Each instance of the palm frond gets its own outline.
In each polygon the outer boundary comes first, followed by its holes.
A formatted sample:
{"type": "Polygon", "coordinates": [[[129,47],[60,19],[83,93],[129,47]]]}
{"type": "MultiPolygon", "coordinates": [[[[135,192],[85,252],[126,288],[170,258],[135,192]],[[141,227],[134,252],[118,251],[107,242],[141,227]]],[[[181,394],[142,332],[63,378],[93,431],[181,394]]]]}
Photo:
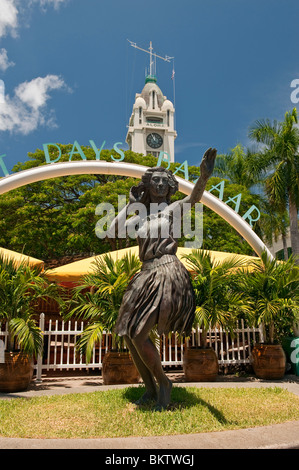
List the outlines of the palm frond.
{"type": "Polygon", "coordinates": [[[30,354],[34,354],[36,355],[41,352],[43,344],[42,332],[33,319],[27,319],[27,321],[22,318],[12,318],[9,322],[9,329],[12,339],[16,338],[19,345],[22,350],[30,354]]]}
{"type": "MultiPolygon", "coordinates": [[[[87,348],[91,348],[92,342],[98,340],[95,332],[99,331],[98,328],[112,332],[116,322],[123,296],[132,276],[137,273],[140,268],[141,264],[138,258],[134,255],[128,254],[123,258],[116,260],[115,261],[109,253],[96,258],[91,273],[83,277],[81,285],[74,288],[74,295],[70,302],[71,307],[70,311],[64,314],[64,318],[80,317],[84,320],[89,322],[85,328],[86,334],[82,333],[83,340],[80,340],[80,349],[87,352],[87,348]],[[96,325],[93,329],[93,325],[96,325]]],[[[113,336],[118,346],[121,346],[122,341],[118,337],[113,336]]]]}
{"type": "Polygon", "coordinates": [[[51,297],[57,300],[59,299],[57,286],[48,282],[42,272],[40,267],[31,267],[27,261],[17,263],[13,260],[0,255],[0,319],[6,321],[8,326],[9,339],[8,343],[12,346],[14,337],[23,351],[30,353],[36,353],[41,349],[42,337],[41,332],[33,320],[34,306],[37,299],[41,298],[45,299],[51,297]]]}
{"type": "Polygon", "coordinates": [[[87,364],[91,361],[95,344],[101,342],[104,330],[101,322],[94,322],[86,327],[82,333],[77,337],[76,347],[79,353],[85,354],[87,364]]]}

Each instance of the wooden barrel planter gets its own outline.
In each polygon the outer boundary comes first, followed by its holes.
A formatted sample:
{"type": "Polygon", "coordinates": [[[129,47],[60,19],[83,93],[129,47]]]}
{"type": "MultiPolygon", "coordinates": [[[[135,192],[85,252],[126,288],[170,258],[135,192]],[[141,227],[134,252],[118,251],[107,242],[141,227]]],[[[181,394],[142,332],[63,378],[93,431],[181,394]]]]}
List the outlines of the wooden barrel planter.
{"type": "Polygon", "coordinates": [[[259,378],[266,379],[280,379],[284,376],[286,367],[286,357],[283,349],[281,345],[264,344],[256,344],[252,350],[251,359],[252,364],[255,375],[259,378]]]}
{"type": "Polygon", "coordinates": [[[108,351],[105,355],[102,362],[102,372],[103,382],[105,385],[124,384],[134,384],[140,382],[140,376],[134,363],[129,353],[126,352],[108,351]]]}
{"type": "Polygon", "coordinates": [[[216,355],[215,351],[211,348],[202,349],[198,348],[189,348],[184,352],[183,363],[183,369],[186,381],[191,382],[215,381],[218,375],[219,368],[217,355],[216,355]]]}
{"type": "Polygon", "coordinates": [[[4,356],[4,362],[0,364],[0,392],[5,393],[11,393],[16,392],[23,391],[27,389],[31,381],[33,376],[34,368],[32,357],[27,354],[20,352],[9,352],[5,351],[4,356]]]}

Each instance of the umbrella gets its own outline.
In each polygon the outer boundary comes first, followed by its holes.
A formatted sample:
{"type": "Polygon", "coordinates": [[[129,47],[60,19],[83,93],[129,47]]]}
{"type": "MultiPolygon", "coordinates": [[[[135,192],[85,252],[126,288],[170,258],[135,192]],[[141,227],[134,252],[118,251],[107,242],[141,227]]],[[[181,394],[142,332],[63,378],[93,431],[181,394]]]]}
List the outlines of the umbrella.
{"type": "MultiPolygon", "coordinates": [[[[95,260],[104,256],[105,254],[95,256],[84,259],[46,271],[46,276],[49,280],[58,282],[67,283],[77,282],[86,274],[92,273],[95,260]]],[[[229,259],[234,256],[239,257],[249,264],[252,260],[257,260],[260,258],[251,256],[232,253],[213,251],[209,251],[212,257],[215,262],[223,261],[225,259],[229,259]]],[[[110,253],[113,260],[121,259],[121,258],[130,253],[134,255],[138,256],[139,252],[138,246],[131,247],[111,252],[110,253]]],[[[183,256],[192,252],[191,248],[178,247],[177,256],[190,272],[190,267],[183,256]]]]}
{"type": "Polygon", "coordinates": [[[11,250],[3,248],[0,247],[0,256],[6,259],[11,260],[15,262],[16,266],[18,266],[23,262],[25,262],[29,264],[29,266],[34,267],[39,267],[43,268],[44,266],[44,262],[40,260],[11,250]]]}

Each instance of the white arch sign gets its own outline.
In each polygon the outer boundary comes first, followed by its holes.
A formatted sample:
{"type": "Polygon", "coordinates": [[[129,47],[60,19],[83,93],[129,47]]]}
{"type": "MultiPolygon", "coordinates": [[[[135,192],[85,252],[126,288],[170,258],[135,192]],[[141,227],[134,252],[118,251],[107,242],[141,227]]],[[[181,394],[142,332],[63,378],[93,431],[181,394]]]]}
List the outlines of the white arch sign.
{"type": "MultiPolygon", "coordinates": [[[[140,178],[148,168],[144,166],[130,163],[120,162],[92,161],[72,161],[61,163],[53,163],[18,172],[0,179],[0,194],[3,194],[19,187],[32,183],[48,179],[65,176],[84,174],[107,174],[140,178]]],[[[230,224],[248,243],[259,256],[265,251],[270,259],[274,258],[266,246],[253,230],[247,222],[229,206],[207,191],[204,191],[201,202],[215,212],[230,224]]],[[[176,176],[179,184],[179,190],[188,196],[191,192],[194,184],[181,178],[176,176]]]]}

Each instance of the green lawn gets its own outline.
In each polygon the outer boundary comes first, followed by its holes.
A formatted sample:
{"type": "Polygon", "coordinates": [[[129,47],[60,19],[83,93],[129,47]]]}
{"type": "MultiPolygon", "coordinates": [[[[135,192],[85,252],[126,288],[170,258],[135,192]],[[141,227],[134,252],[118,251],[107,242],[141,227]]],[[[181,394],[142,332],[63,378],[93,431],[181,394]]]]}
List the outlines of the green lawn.
{"type": "Polygon", "coordinates": [[[0,436],[5,437],[40,438],[81,438],[139,436],[145,436],[218,431],[273,424],[299,419],[299,397],[281,388],[248,389],[242,388],[216,388],[174,387],[172,393],[172,402],[168,410],[160,412],[153,411],[153,405],[138,407],[133,403],[142,395],[145,389],[141,386],[93,393],[58,395],[33,398],[19,398],[8,400],[0,400],[0,436]]]}

